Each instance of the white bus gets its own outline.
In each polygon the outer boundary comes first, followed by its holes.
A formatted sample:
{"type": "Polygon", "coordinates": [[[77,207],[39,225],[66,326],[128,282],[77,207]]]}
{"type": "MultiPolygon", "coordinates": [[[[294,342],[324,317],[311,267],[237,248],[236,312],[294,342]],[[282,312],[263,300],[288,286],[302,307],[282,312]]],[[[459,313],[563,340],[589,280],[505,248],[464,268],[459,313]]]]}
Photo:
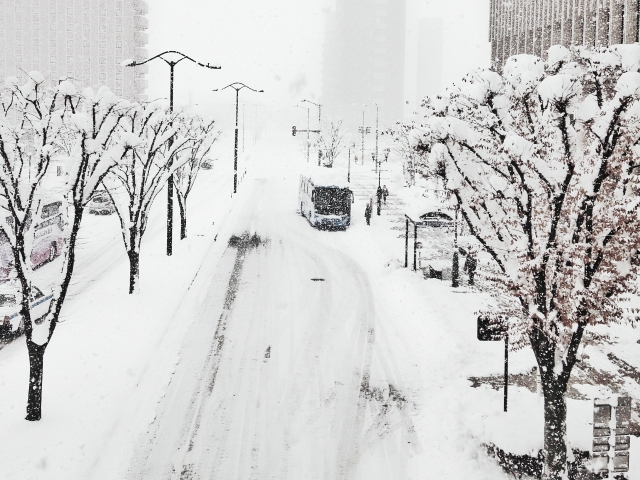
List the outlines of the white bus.
{"type": "Polygon", "coordinates": [[[346,181],[339,179],[335,173],[319,170],[308,174],[303,174],[300,179],[299,196],[300,212],[302,216],[306,217],[312,226],[320,228],[333,229],[345,229],[350,225],[351,213],[351,205],[353,201],[353,194],[346,181]]]}

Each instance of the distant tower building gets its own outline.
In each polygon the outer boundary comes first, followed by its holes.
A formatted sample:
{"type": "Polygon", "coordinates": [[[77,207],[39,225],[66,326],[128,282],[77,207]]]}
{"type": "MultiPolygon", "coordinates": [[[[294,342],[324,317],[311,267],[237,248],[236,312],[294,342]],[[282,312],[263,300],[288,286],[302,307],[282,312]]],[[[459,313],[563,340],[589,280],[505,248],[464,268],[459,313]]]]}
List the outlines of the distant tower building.
{"type": "MultiPolygon", "coordinates": [[[[341,118],[352,127],[360,124],[363,103],[374,107],[373,102],[378,102],[381,128],[402,119],[403,107],[405,55],[406,0],[337,0],[335,11],[327,14],[326,30],[323,59],[323,110],[332,116],[341,118]]],[[[372,121],[370,109],[367,122],[370,127],[375,123],[375,113],[372,121]]]]}
{"type": "Polygon", "coordinates": [[[638,28],[639,0],[509,0],[491,0],[490,25],[490,40],[492,48],[492,63],[500,69],[509,56],[522,53],[534,54],[542,57],[549,47],[556,44],[568,45],[606,46],[624,43],[633,43],[638,41],[638,28]]]}
{"type": "Polygon", "coordinates": [[[443,46],[443,38],[444,30],[442,18],[423,18],[419,20],[418,29],[417,70],[417,93],[416,104],[419,105],[425,96],[432,96],[442,93],[443,46]]]}
{"type": "Polygon", "coordinates": [[[16,76],[25,81],[26,76],[24,72],[39,71],[54,85],[62,78],[68,78],[79,88],[90,86],[96,89],[103,85],[109,87],[117,96],[131,100],[146,100],[144,92],[147,87],[146,66],[133,68],[120,66],[122,61],[129,58],[139,60],[146,59],[148,55],[146,50],[148,21],[145,15],[149,11],[145,0],[0,0],[0,82],[9,76],[16,76]]]}

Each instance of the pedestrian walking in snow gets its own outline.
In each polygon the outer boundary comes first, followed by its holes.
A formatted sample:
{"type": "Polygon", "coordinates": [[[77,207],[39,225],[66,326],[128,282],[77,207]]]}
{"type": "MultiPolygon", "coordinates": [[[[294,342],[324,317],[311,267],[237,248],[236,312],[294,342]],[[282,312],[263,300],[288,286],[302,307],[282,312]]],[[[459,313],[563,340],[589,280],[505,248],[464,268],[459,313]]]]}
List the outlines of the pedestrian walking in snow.
{"type": "Polygon", "coordinates": [[[379,217],[381,210],[381,203],[383,194],[382,192],[382,188],[379,186],[378,185],[376,196],[377,194],[377,214],[379,217]]]}
{"type": "Polygon", "coordinates": [[[4,319],[3,323],[0,324],[0,341],[5,340],[9,340],[11,336],[12,330],[11,324],[8,316],[5,316],[4,319]]]}
{"type": "Polygon", "coordinates": [[[463,269],[467,273],[469,277],[469,285],[474,285],[474,279],[475,271],[477,267],[477,262],[474,251],[470,250],[467,254],[463,269]]]}
{"type": "Polygon", "coordinates": [[[370,221],[372,212],[371,205],[370,203],[367,203],[365,209],[365,216],[367,225],[370,225],[370,221]]]}
{"type": "Polygon", "coordinates": [[[382,189],[383,200],[386,206],[386,199],[389,194],[388,190],[385,184],[382,189]]]}

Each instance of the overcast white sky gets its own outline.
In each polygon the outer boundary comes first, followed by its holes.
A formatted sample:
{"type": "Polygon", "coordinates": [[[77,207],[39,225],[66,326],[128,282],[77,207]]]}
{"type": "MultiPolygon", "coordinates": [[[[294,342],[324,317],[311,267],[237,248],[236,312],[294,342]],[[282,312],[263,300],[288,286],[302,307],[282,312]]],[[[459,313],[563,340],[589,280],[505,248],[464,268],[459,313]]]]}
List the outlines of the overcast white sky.
{"type": "MultiPolygon", "coordinates": [[[[175,101],[177,105],[196,104],[235,103],[234,91],[229,89],[221,93],[212,93],[213,89],[238,81],[257,89],[265,89],[265,94],[255,94],[246,90],[241,91],[241,102],[285,105],[289,103],[294,106],[301,98],[318,99],[321,95],[322,42],[324,30],[324,9],[333,8],[334,0],[150,0],[149,5],[149,56],[167,50],[178,50],[200,61],[222,65],[222,70],[207,70],[185,61],[176,67],[175,88],[175,101]]],[[[488,0],[409,0],[410,18],[425,17],[443,17],[445,22],[443,86],[458,78],[467,70],[487,62],[488,0]]],[[[149,98],[167,97],[169,70],[166,64],[157,60],[149,64],[149,98]]]]}

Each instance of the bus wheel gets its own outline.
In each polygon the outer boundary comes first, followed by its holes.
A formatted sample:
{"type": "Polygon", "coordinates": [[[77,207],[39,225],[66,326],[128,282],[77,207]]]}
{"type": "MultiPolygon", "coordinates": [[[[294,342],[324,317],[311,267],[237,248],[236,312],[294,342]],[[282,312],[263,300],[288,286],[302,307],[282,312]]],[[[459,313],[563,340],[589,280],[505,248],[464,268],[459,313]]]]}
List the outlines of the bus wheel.
{"type": "Polygon", "coordinates": [[[53,261],[55,259],[56,255],[56,246],[55,244],[51,244],[50,248],[49,257],[49,261],[53,261]]]}

